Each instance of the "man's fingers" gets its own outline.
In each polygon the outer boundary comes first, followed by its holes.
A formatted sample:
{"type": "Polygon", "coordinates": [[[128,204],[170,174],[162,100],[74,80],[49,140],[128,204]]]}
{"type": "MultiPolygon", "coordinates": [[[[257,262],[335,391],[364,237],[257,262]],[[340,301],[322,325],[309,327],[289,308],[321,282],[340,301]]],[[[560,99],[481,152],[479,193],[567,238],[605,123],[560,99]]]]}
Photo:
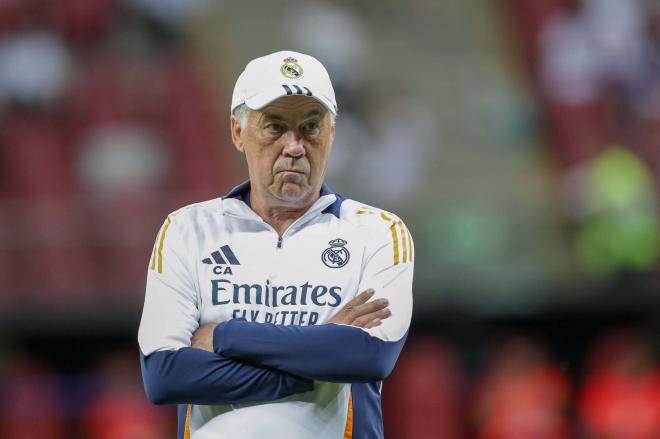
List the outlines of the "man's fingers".
{"type": "Polygon", "coordinates": [[[372,304],[364,308],[370,298],[375,294],[374,290],[370,288],[360,293],[354,298],[346,303],[327,323],[351,324],[355,319],[360,317],[365,314],[376,311],[378,309],[387,306],[387,303],[383,304],[377,301],[368,302],[372,304]]]}
{"type": "Polygon", "coordinates": [[[356,307],[365,303],[372,297],[375,292],[373,289],[367,289],[348,302],[345,306],[346,307],[353,306],[351,307],[356,307]]]}
{"type": "Polygon", "coordinates": [[[366,315],[385,309],[389,304],[388,299],[377,299],[358,306],[353,309],[352,312],[353,320],[366,315]]]}
{"type": "Polygon", "coordinates": [[[382,322],[380,319],[375,319],[363,326],[364,329],[368,329],[379,326],[383,323],[382,322]]]}
{"type": "Polygon", "coordinates": [[[391,311],[387,308],[383,308],[375,311],[361,316],[354,320],[351,325],[368,329],[369,327],[378,326],[382,320],[386,319],[391,316],[391,311]],[[378,320],[378,322],[374,321],[378,320]],[[372,326],[368,325],[372,324],[372,326]]]}

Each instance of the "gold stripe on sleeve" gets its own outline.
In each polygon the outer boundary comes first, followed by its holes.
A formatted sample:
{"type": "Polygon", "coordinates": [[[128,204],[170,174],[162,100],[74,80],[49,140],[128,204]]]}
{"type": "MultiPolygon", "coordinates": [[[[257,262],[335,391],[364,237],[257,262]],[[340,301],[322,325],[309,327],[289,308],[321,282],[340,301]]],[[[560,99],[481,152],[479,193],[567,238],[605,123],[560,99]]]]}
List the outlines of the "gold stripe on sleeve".
{"type": "Polygon", "coordinates": [[[158,243],[164,227],[165,223],[163,223],[157,234],[155,242],[153,248],[151,262],[150,269],[155,271],[156,267],[157,253],[158,243]]]}
{"type": "MultiPolygon", "coordinates": [[[[156,247],[157,249],[156,243],[154,243],[151,258],[151,263],[150,268],[151,270],[155,270],[156,260],[156,247]]],[[[157,235],[157,239],[158,241],[158,237],[157,235]]]]}
{"type": "Polygon", "coordinates": [[[184,439],[190,439],[190,422],[191,408],[191,404],[187,404],[186,415],[184,430],[184,439]]]}
{"type": "Polygon", "coordinates": [[[383,212],[381,212],[381,218],[388,222],[392,220],[392,218],[383,212]]]}
{"type": "Polygon", "coordinates": [[[162,273],[162,252],[166,233],[171,221],[170,217],[168,216],[166,224],[164,226],[163,230],[161,234],[158,250],[158,273],[162,273]]]}
{"type": "Polygon", "coordinates": [[[390,228],[392,235],[394,251],[394,265],[398,265],[399,261],[399,250],[398,237],[396,227],[396,222],[393,222],[390,228]]]}
{"type": "Polygon", "coordinates": [[[412,242],[412,238],[410,234],[409,230],[407,230],[408,238],[409,238],[408,243],[409,248],[410,262],[414,261],[413,260],[413,253],[412,242]]]}
{"type": "Polygon", "coordinates": [[[403,263],[406,263],[408,259],[407,256],[408,255],[407,246],[406,231],[402,221],[400,219],[398,222],[402,240],[403,258],[403,263]]]}
{"type": "Polygon", "coordinates": [[[352,397],[352,393],[349,393],[348,410],[345,428],[343,439],[352,439],[353,425],[353,414],[352,397]]]}

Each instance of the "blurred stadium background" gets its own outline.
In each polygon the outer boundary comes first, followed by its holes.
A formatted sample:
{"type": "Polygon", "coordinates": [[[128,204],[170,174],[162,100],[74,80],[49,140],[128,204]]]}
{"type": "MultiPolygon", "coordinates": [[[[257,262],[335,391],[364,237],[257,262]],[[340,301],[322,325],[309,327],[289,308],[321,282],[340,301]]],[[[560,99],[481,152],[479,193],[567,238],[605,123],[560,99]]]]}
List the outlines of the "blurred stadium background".
{"type": "Polygon", "coordinates": [[[222,195],[247,175],[241,157],[230,147],[228,105],[235,78],[249,59],[284,48],[311,53],[327,64],[337,90],[340,113],[328,180],[333,190],[401,214],[416,240],[415,311],[411,334],[398,366],[383,388],[386,438],[591,439],[656,439],[660,437],[660,219],[660,3],[656,0],[361,0],[357,1],[73,0],[1,0],[0,5],[0,438],[173,438],[174,410],[148,404],[141,386],[136,338],[150,249],[164,215],[185,204],[222,195]]]}

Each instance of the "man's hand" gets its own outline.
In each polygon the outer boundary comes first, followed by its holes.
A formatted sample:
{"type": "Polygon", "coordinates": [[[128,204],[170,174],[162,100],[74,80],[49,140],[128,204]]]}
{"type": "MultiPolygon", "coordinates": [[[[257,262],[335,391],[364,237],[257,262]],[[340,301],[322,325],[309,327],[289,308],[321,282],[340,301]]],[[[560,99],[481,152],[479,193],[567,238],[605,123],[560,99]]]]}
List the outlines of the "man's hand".
{"type": "MultiPolygon", "coordinates": [[[[385,299],[379,299],[368,302],[375,292],[373,289],[368,289],[358,295],[353,299],[346,303],[327,323],[345,324],[367,329],[374,327],[379,326],[383,320],[391,316],[391,312],[387,307],[390,303],[385,299]]],[[[209,323],[198,327],[191,339],[191,347],[213,352],[213,340],[214,330],[218,323],[209,323]]]]}
{"type": "Polygon", "coordinates": [[[214,352],[213,345],[213,340],[214,330],[218,323],[209,323],[198,327],[198,328],[193,334],[191,340],[191,347],[208,351],[209,352],[214,352]]]}
{"type": "Polygon", "coordinates": [[[391,316],[391,312],[387,307],[390,303],[385,299],[379,299],[367,302],[371,298],[375,292],[373,289],[368,289],[358,295],[353,299],[345,304],[327,323],[345,324],[360,327],[366,329],[379,326],[383,320],[391,316]]]}

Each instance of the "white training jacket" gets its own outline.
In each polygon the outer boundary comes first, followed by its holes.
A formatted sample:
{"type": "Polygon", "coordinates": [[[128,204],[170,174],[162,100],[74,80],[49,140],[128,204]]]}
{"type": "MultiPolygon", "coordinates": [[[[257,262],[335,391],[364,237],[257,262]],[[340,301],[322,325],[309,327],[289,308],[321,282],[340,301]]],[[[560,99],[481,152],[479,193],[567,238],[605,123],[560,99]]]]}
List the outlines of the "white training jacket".
{"type": "Polygon", "coordinates": [[[144,307],[138,336],[145,389],[152,403],[179,403],[179,438],[204,439],[208,438],[367,439],[383,437],[380,391],[382,380],[391,372],[407,335],[411,317],[414,249],[412,238],[404,223],[395,215],[334,194],[324,184],[319,199],[280,236],[250,208],[250,185],[247,181],[233,189],[227,196],[186,206],[169,215],[158,233],[149,265],[144,307]],[[325,323],[348,301],[369,287],[375,290],[374,298],[387,298],[392,315],[377,327],[366,330],[351,326],[325,323]],[[191,336],[201,324],[219,322],[214,332],[214,353],[191,348],[191,336]]]}

